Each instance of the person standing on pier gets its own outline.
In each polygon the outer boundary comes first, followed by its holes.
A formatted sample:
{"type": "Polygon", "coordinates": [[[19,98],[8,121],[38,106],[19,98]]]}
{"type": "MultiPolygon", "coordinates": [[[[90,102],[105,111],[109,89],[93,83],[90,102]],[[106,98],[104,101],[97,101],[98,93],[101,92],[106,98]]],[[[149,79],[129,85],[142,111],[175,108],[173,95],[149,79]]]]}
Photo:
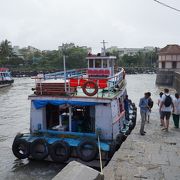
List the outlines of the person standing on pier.
{"type": "Polygon", "coordinates": [[[148,98],[150,97],[149,94],[150,93],[145,93],[143,98],[141,98],[139,103],[141,118],[141,122],[140,133],[141,135],[145,135],[146,132],[144,130],[145,123],[147,119],[147,114],[150,109],[150,107],[148,105],[148,98]]]}
{"type": "Polygon", "coordinates": [[[164,124],[164,121],[161,117],[162,117],[161,113],[160,106],[162,99],[163,92],[160,92],[158,100],[159,112],[160,116],[160,126],[164,126],[163,122],[164,124]]]}
{"type": "Polygon", "coordinates": [[[169,89],[164,89],[164,95],[163,93],[161,104],[160,103],[161,118],[163,121],[163,126],[165,126],[161,129],[166,131],[168,132],[169,125],[169,121],[171,114],[171,112],[174,112],[174,106],[172,98],[170,94],[169,93],[169,89]]]}
{"type": "Polygon", "coordinates": [[[153,106],[153,101],[151,97],[151,93],[149,92],[147,92],[149,97],[148,99],[148,103],[149,109],[147,113],[147,123],[149,123],[150,118],[151,110],[153,106]]]}
{"type": "Polygon", "coordinates": [[[179,124],[180,114],[180,100],[179,95],[177,92],[175,95],[175,98],[173,102],[174,104],[174,108],[173,119],[175,128],[179,128],[179,124]]]}

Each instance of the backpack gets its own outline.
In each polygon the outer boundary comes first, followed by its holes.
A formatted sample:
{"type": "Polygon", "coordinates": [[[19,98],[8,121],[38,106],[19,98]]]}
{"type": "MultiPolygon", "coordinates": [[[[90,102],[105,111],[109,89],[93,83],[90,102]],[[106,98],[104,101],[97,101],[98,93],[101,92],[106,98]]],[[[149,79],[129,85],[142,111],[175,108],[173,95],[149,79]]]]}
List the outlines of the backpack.
{"type": "Polygon", "coordinates": [[[172,103],[172,97],[171,99],[170,95],[165,95],[166,97],[164,103],[165,107],[169,107],[172,103]]]}
{"type": "Polygon", "coordinates": [[[153,107],[154,101],[153,103],[152,99],[149,99],[148,101],[148,105],[151,109],[153,107]]]}

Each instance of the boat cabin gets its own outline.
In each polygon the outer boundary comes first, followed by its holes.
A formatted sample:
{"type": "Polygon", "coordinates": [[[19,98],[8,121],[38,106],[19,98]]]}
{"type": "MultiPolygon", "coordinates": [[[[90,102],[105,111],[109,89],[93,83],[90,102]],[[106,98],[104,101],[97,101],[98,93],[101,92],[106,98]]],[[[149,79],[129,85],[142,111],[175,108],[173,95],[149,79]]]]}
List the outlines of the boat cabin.
{"type": "Polygon", "coordinates": [[[114,76],[116,57],[114,56],[102,56],[99,54],[95,56],[96,55],[94,55],[88,54],[90,55],[86,58],[88,61],[88,67],[87,74],[88,72],[88,77],[107,77],[114,76]]]}
{"type": "Polygon", "coordinates": [[[8,80],[6,81],[12,80],[11,75],[11,74],[8,68],[0,68],[0,81],[5,81],[8,80]]]}

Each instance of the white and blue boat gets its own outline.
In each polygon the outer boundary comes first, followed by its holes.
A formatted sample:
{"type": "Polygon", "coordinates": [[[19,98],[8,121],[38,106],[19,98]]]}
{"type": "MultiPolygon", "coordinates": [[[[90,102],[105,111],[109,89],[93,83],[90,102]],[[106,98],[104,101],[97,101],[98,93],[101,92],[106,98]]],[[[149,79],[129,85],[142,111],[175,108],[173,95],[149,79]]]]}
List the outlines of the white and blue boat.
{"type": "Polygon", "coordinates": [[[11,85],[14,81],[11,75],[11,73],[8,68],[0,68],[0,88],[3,87],[5,87],[11,85]]]}
{"type": "Polygon", "coordinates": [[[79,69],[48,74],[42,74],[35,77],[35,84],[34,93],[27,98],[31,101],[30,120],[30,132],[17,134],[14,140],[12,148],[14,155],[20,159],[30,158],[38,160],[48,160],[61,163],[66,163],[74,159],[91,166],[99,166],[99,159],[101,159],[104,165],[107,163],[115,152],[120,146],[136,125],[136,106],[129,100],[125,111],[124,102],[125,97],[127,94],[126,87],[125,72],[123,68],[118,68],[116,65],[116,57],[103,54],[94,55],[88,54],[87,59],[88,69],[79,69]]]}

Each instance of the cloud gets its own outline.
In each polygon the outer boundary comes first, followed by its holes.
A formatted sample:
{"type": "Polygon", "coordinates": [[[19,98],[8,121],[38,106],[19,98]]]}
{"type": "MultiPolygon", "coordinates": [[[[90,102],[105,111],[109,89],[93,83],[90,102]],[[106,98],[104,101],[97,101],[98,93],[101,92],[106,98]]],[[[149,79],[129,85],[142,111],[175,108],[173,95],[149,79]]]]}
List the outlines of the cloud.
{"type": "MultiPolygon", "coordinates": [[[[151,45],[156,46],[164,46],[164,43],[174,43],[175,41],[180,44],[180,39],[179,35],[180,29],[180,23],[179,18],[180,14],[151,1],[137,0],[136,1],[128,0],[65,0],[67,1],[59,0],[0,0],[1,5],[0,8],[0,40],[7,38],[14,45],[26,46],[31,45],[41,49],[56,49],[62,42],[73,42],[82,45],[91,46],[96,49],[101,46],[100,42],[104,39],[109,42],[107,46],[116,45],[122,47],[139,47],[151,45]]],[[[180,1],[173,1],[173,6],[180,7],[180,1]]],[[[172,2],[167,0],[166,4],[172,2]]]]}

